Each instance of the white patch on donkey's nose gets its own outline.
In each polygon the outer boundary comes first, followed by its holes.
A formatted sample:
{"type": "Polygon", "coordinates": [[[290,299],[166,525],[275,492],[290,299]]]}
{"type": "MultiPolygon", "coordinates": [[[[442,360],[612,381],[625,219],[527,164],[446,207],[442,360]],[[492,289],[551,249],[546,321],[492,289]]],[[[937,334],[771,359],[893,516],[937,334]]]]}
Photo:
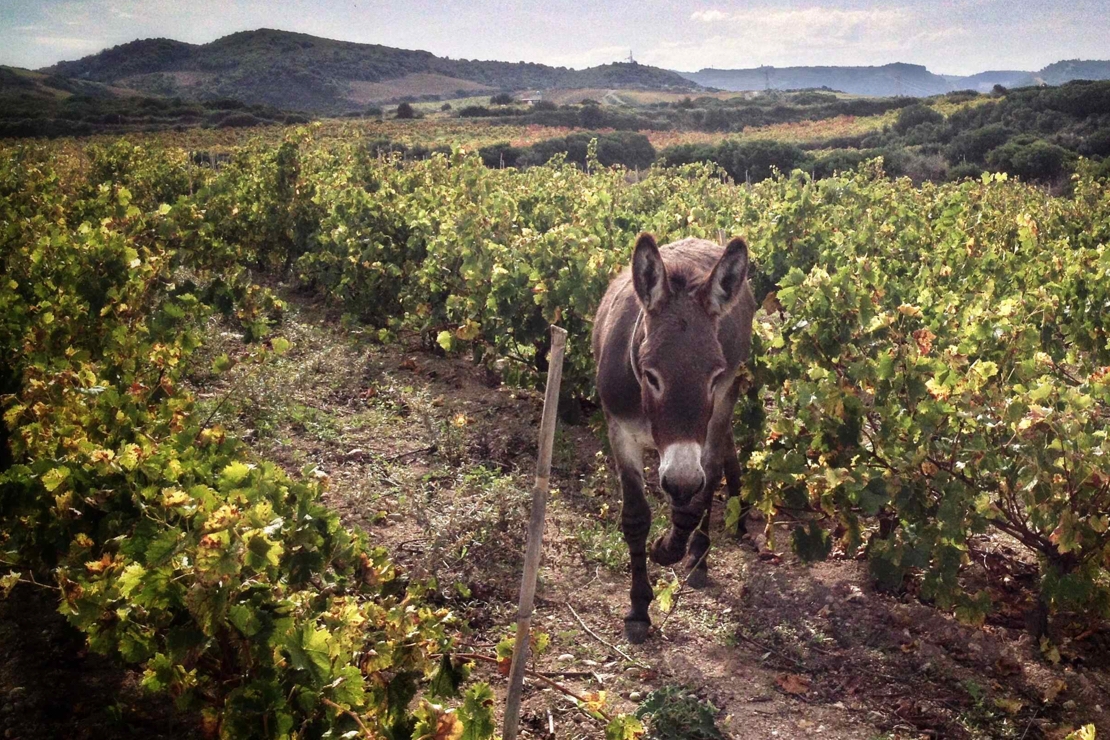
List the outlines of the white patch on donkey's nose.
{"type": "Polygon", "coordinates": [[[660,459],[660,480],[666,492],[683,496],[690,496],[699,491],[705,482],[705,474],[701,462],[702,446],[695,442],[682,442],[669,445],[662,451],[660,459]]]}

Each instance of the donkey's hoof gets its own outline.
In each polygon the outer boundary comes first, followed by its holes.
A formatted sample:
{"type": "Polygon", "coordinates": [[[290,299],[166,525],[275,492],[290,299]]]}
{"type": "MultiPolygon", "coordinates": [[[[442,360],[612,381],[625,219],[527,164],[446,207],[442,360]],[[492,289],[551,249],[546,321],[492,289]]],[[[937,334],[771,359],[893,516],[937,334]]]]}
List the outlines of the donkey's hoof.
{"type": "Polygon", "coordinates": [[[700,590],[708,585],[708,580],[707,569],[697,568],[689,572],[686,582],[691,588],[700,590]]]}
{"type": "Polygon", "coordinates": [[[647,638],[650,628],[650,622],[630,619],[626,619],[624,623],[624,629],[626,640],[632,644],[642,644],[647,638]]]}
{"type": "Polygon", "coordinates": [[[685,552],[677,552],[673,551],[667,546],[665,537],[660,537],[653,542],[649,555],[651,560],[655,563],[661,566],[669,566],[679,562],[685,556],[685,552]]]}

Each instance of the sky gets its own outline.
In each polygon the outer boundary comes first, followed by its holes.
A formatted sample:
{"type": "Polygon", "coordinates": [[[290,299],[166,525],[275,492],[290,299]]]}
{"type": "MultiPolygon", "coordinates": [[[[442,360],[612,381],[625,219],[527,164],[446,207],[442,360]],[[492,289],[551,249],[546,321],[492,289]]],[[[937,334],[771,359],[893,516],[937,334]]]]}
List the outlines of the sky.
{"type": "Polygon", "coordinates": [[[138,38],[165,37],[200,44],[243,29],[276,28],[343,40],[423,50],[454,58],[526,61],[580,68],[627,58],[630,52],[638,62],[679,70],[806,65],[878,65],[897,61],[921,64],[940,74],[962,74],[1001,69],[1037,70],[1060,59],[1110,59],[1110,0],[772,0],[744,2],[676,2],[664,0],[551,0],[531,3],[500,0],[398,0],[392,3],[363,0],[0,0],[0,64],[34,68],[81,57],[138,38]]]}

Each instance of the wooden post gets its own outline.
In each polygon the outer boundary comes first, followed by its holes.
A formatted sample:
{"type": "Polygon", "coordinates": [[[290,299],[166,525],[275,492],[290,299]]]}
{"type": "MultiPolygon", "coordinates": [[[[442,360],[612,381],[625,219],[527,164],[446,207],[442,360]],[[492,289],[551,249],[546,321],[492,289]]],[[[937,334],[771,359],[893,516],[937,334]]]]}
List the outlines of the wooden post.
{"type": "Polygon", "coordinates": [[[525,668],[529,657],[531,624],[538,571],[541,557],[553,444],[567,332],[560,327],[551,326],[552,339],[546,388],[540,431],[536,470],[518,612],[517,631],[509,679],[509,686],[504,717],[503,740],[517,740],[525,668]]]}

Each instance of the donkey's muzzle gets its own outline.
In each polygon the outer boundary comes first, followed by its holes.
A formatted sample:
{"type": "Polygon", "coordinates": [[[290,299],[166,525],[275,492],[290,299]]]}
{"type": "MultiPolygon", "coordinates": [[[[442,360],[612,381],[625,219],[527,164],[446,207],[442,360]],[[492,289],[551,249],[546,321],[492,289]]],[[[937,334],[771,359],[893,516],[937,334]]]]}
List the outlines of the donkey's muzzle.
{"type": "Polygon", "coordinates": [[[664,491],[671,499],[674,504],[681,506],[687,503],[704,489],[706,482],[705,472],[701,464],[701,445],[693,442],[683,442],[670,445],[663,450],[660,462],[660,484],[664,491]]]}

